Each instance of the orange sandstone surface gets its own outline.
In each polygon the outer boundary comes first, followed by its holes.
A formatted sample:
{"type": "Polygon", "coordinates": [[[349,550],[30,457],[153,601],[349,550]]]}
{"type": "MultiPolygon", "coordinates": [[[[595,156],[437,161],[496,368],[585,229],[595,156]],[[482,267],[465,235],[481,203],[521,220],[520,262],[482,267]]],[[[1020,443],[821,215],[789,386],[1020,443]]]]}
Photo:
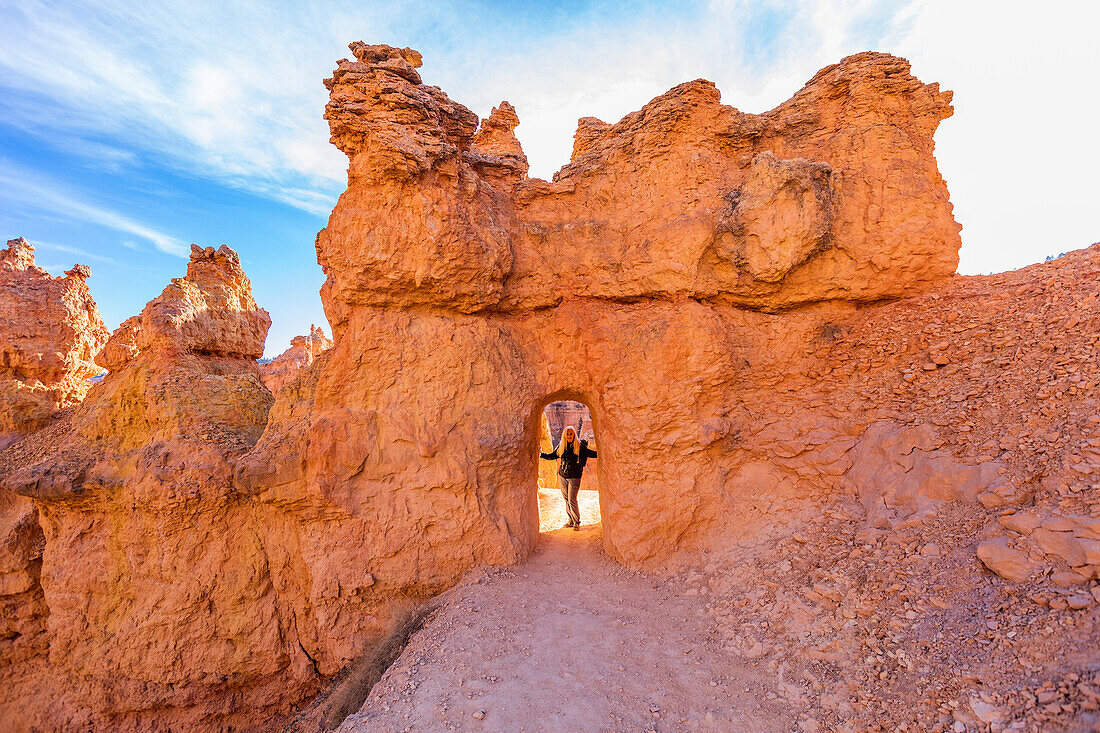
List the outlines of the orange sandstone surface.
{"type": "Polygon", "coordinates": [[[129,358],[111,358],[111,371],[63,423],[13,445],[5,459],[4,487],[34,502],[44,537],[40,586],[47,609],[43,640],[49,655],[38,661],[38,679],[7,668],[2,717],[36,729],[92,727],[135,731],[204,724],[215,714],[222,725],[239,725],[286,708],[285,694],[295,686],[279,677],[297,671],[288,652],[270,567],[261,538],[271,527],[233,489],[233,460],[253,446],[263,429],[271,403],[257,364],[271,319],[256,304],[235,252],[225,248],[193,248],[185,277],[177,279],[111,337],[131,344],[129,358]],[[238,709],[237,689],[253,691],[247,712],[238,709]]]}
{"type": "MultiPolygon", "coordinates": [[[[550,181],[528,178],[513,107],[503,101],[486,121],[420,79],[417,51],[355,43],[327,83],[332,142],[349,156],[348,185],[316,243],[334,345],[269,392],[258,364],[268,324],[231,249],[195,249],[187,273],[112,336],[100,359],[112,372],[72,414],[0,453],[3,488],[33,502],[41,528],[11,529],[0,553],[26,621],[0,642],[0,716],[21,729],[268,729],[278,725],[391,627],[402,606],[445,592],[478,567],[523,564],[538,542],[537,457],[547,403],[575,399],[590,407],[595,435],[603,552],[629,570],[656,573],[667,592],[697,601],[732,663],[753,665],[800,730],[1086,730],[1097,721],[1100,477],[1100,246],[1002,276],[957,277],[959,229],[933,155],[933,133],[951,111],[951,94],[913,78],[903,58],[864,52],[822,70],[786,103],[757,116],[723,105],[711,82],[682,83],[616,123],[581,119],[571,161],[550,181]]],[[[416,692],[384,684],[345,730],[401,730],[396,715],[416,692]]],[[[662,720],[660,730],[691,730],[705,720],[662,720]]]]}
{"type": "MultiPolygon", "coordinates": [[[[93,361],[109,335],[85,282],[91,271],[86,265],[76,265],[62,277],[54,277],[35,265],[34,247],[22,237],[9,241],[0,255],[0,449],[49,424],[63,410],[81,401],[91,386],[88,379],[102,371],[93,361]]],[[[0,670],[40,658],[47,649],[45,626],[48,613],[40,581],[44,541],[38,511],[32,502],[0,486],[0,670]]],[[[1,670],[0,680],[8,676],[1,670]]]]}

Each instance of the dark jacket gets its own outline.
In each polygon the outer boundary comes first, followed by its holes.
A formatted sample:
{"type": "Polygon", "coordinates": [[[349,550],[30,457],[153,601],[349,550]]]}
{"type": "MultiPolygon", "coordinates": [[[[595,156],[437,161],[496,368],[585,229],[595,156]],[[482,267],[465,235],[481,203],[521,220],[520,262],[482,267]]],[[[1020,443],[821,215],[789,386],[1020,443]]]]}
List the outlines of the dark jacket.
{"type": "Polygon", "coordinates": [[[597,458],[597,452],[589,448],[586,440],[580,440],[580,446],[579,455],[570,449],[565,449],[560,457],[555,453],[540,453],[540,458],[547,460],[559,460],[558,474],[563,478],[572,479],[581,477],[588,458],[597,458]]]}

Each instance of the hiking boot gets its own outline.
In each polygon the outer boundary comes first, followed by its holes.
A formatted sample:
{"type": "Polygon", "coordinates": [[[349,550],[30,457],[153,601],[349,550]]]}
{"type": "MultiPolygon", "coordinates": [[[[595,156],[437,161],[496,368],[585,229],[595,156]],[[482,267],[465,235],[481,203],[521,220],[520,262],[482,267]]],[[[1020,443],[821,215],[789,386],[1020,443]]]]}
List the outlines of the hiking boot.
{"type": "Polygon", "coordinates": [[[578,531],[579,531],[580,527],[580,524],[578,523],[572,525],[573,530],[578,531]]]}
{"type": "Polygon", "coordinates": [[[570,521],[563,525],[562,528],[573,528],[576,526],[570,521]]]}

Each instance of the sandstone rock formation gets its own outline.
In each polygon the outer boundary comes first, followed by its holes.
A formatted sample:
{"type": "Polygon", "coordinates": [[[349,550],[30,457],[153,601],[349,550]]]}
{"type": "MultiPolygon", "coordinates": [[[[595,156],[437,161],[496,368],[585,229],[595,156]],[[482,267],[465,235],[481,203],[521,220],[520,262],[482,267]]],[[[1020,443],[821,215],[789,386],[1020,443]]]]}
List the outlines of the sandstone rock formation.
{"type": "Polygon", "coordinates": [[[273,394],[277,392],[296,377],[301,369],[310,365],[326,350],[332,347],[332,341],[326,337],[323,330],[315,325],[311,325],[310,334],[306,336],[296,336],[291,341],[291,346],[276,358],[262,365],[262,376],[264,383],[273,394]]]}
{"type": "Polygon", "coordinates": [[[587,406],[578,402],[566,400],[548,404],[544,410],[548,425],[548,435],[555,446],[560,439],[565,426],[573,426],[581,439],[592,439],[594,435],[592,428],[591,414],[587,406]]]}
{"type": "Polygon", "coordinates": [[[83,399],[91,385],[86,379],[101,372],[93,360],[107,339],[108,333],[85,282],[91,271],[86,265],[76,265],[62,277],[54,277],[34,264],[34,247],[22,238],[7,241],[7,248],[0,252],[0,313],[4,314],[0,329],[0,448],[43,425],[59,410],[77,403],[83,399]]]}
{"type": "MultiPolygon", "coordinates": [[[[1080,660],[1095,632],[1095,546],[1100,317],[1100,246],[1011,274],[974,278],[955,277],[960,232],[933,156],[933,132],[950,111],[950,94],[912,78],[904,59],[866,52],[824,69],[790,100],[759,116],[723,106],[709,81],[684,83],[614,124],[581,119],[571,161],[549,182],[530,178],[507,102],[484,121],[420,78],[416,51],[356,43],[327,83],[332,141],[349,156],[349,184],[316,242],[334,345],[271,397],[256,364],[267,327],[232,251],[194,250],[187,274],[113,335],[102,357],[113,372],[73,416],[0,455],[2,484],[35,502],[44,535],[40,592],[49,613],[49,664],[14,677],[45,691],[46,704],[23,704],[22,718],[130,727],[270,726],[390,626],[398,606],[441,592],[475,566],[522,562],[539,532],[534,482],[544,406],[558,400],[581,400],[592,409],[605,551],[631,567],[659,568],[686,557],[709,558],[716,625],[746,657],[783,656],[778,677],[810,660],[858,669],[864,697],[824,685],[780,690],[865,730],[879,718],[907,724],[897,699],[933,700],[936,685],[967,693],[967,720],[992,718],[991,705],[943,659],[973,629],[956,616],[936,619],[951,643],[904,625],[925,613],[897,592],[934,592],[960,608],[1013,606],[1015,618],[1082,609],[1067,645],[1080,660]],[[904,667],[908,688],[889,687],[902,674],[859,645],[890,633],[907,655],[937,654],[935,670],[904,667]],[[767,652],[756,619],[772,611],[784,648],[767,652]],[[1009,575],[1031,595],[1005,600],[1010,584],[984,567],[1009,575]],[[1059,572],[1072,594],[1050,588],[1059,572]]],[[[18,552],[33,594],[34,532],[18,552]]],[[[1034,660],[1034,674],[1054,678],[1050,658],[1034,660]]],[[[998,656],[985,647],[967,653],[968,664],[998,656]]],[[[1014,668],[1002,676],[1019,684],[1028,671],[1014,668]]]]}
{"type": "Polygon", "coordinates": [[[30,698],[52,695],[45,717],[26,719],[47,729],[63,721],[119,730],[163,727],[254,724],[288,708],[287,693],[299,697],[309,690],[316,673],[294,640],[293,619],[282,614],[271,575],[286,555],[265,552],[264,534],[276,530],[270,517],[257,517],[232,489],[233,460],[251,447],[263,429],[271,402],[257,364],[271,320],[256,304],[236,253],[224,246],[219,249],[193,247],[187,271],[116,332],[107,362],[112,371],[62,428],[29,437],[10,450],[4,486],[34,502],[45,539],[40,585],[49,614],[49,674],[42,680],[7,674],[8,691],[0,697],[0,716],[13,720],[30,698]]]}
{"type": "MultiPolygon", "coordinates": [[[[85,282],[91,273],[87,266],[77,264],[62,277],[54,277],[35,265],[33,246],[22,238],[7,241],[7,248],[0,252],[0,383],[0,449],[47,425],[61,409],[80,403],[92,385],[87,379],[101,371],[92,361],[109,335],[85,282]]],[[[47,609],[40,580],[44,539],[37,511],[31,502],[0,486],[0,678],[5,677],[3,670],[39,657],[45,650],[47,609]]]]}
{"type": "MultiPolygon", "coordinates": [[[[477,116],[420,79],[418,53],[353,43],[356,61],[343,60],[328,82],[332,141],[349,156],[349,185],[317,241],[318,258],[328,278],[321,293],[336,344],[305,382],[280,394],[263,439],[238,467],[241,491],[296,518],[303,538],[301,553],[313,579],[310,617],[327,629],[305,644],[324,672],[334,671],[384,615],[387,598],[436,593],[477,563],[515,563],[531,551],[538,529],[532,486],[542,407],[555,399],[579,399],[591,406],[601,453],[597,467],[607,551],[625,563],[651,563],[722,534],[727,503],[762,490],[762,481],[786,487],[793,479],[749,458],[740,445],[752,415],[741,394],[767,375],[801,367],[775,363],[815,340],[818,330],[862,303],[919,293],[950,277],[957,265],[958,227],[932,155],[932,133],[950,111],[950,96],[909,76],[906,61],[881,54],[860,54],[824,70],[788,102],[761,116],[722,106],[712,83],[684,83],[614,125],[582,119],[571,162],[549,182],[527,178],[510,105],[502,104],[479,130],[477,116]],[[790,317],[772,313],[796,306],[804,308],[790,317]],[[356,619],[333,630],[334,618],[356,619]]],[[[849,449],[872,418],[860,413],[857,423],[832,418],[849,449]]]]}

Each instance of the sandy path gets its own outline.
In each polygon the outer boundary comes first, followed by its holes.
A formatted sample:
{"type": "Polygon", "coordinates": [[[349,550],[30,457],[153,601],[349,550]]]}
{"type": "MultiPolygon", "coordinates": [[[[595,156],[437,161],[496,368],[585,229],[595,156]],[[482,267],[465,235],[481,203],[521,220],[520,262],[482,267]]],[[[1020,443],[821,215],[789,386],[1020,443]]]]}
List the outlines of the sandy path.
{"type": "MultiPolygon", "coordinates": [[[[555,488],[544,488],[540,486],[538,490],[538,499],[540,519],[540,532],[548,532],[562,528],[567,520],[567,516],[564,500],[559,489],[555,488]]],[[[581,489],[578,494],[578,506],[582,525],[596,525],[600,523],[599,495],[597,491],[581,489]]]]}
{"type": "Polygon", "coordinates": [[[442,607],[375,687],[360,712],[348,718],[339,730],[384,733],[403,731],[567,731],[571,732],[682,731],[790,731],[794,719],[779,704],[765,701],[761,672],[752,663],[723,651],[714,641],[699,597],[682,595],[680,586],[622,568],[601,553],[599,527],[590,525],[578,532],[561,530],[543,535],[539,548],[523,566],[480,570],[442,597],[442,607]]]}

